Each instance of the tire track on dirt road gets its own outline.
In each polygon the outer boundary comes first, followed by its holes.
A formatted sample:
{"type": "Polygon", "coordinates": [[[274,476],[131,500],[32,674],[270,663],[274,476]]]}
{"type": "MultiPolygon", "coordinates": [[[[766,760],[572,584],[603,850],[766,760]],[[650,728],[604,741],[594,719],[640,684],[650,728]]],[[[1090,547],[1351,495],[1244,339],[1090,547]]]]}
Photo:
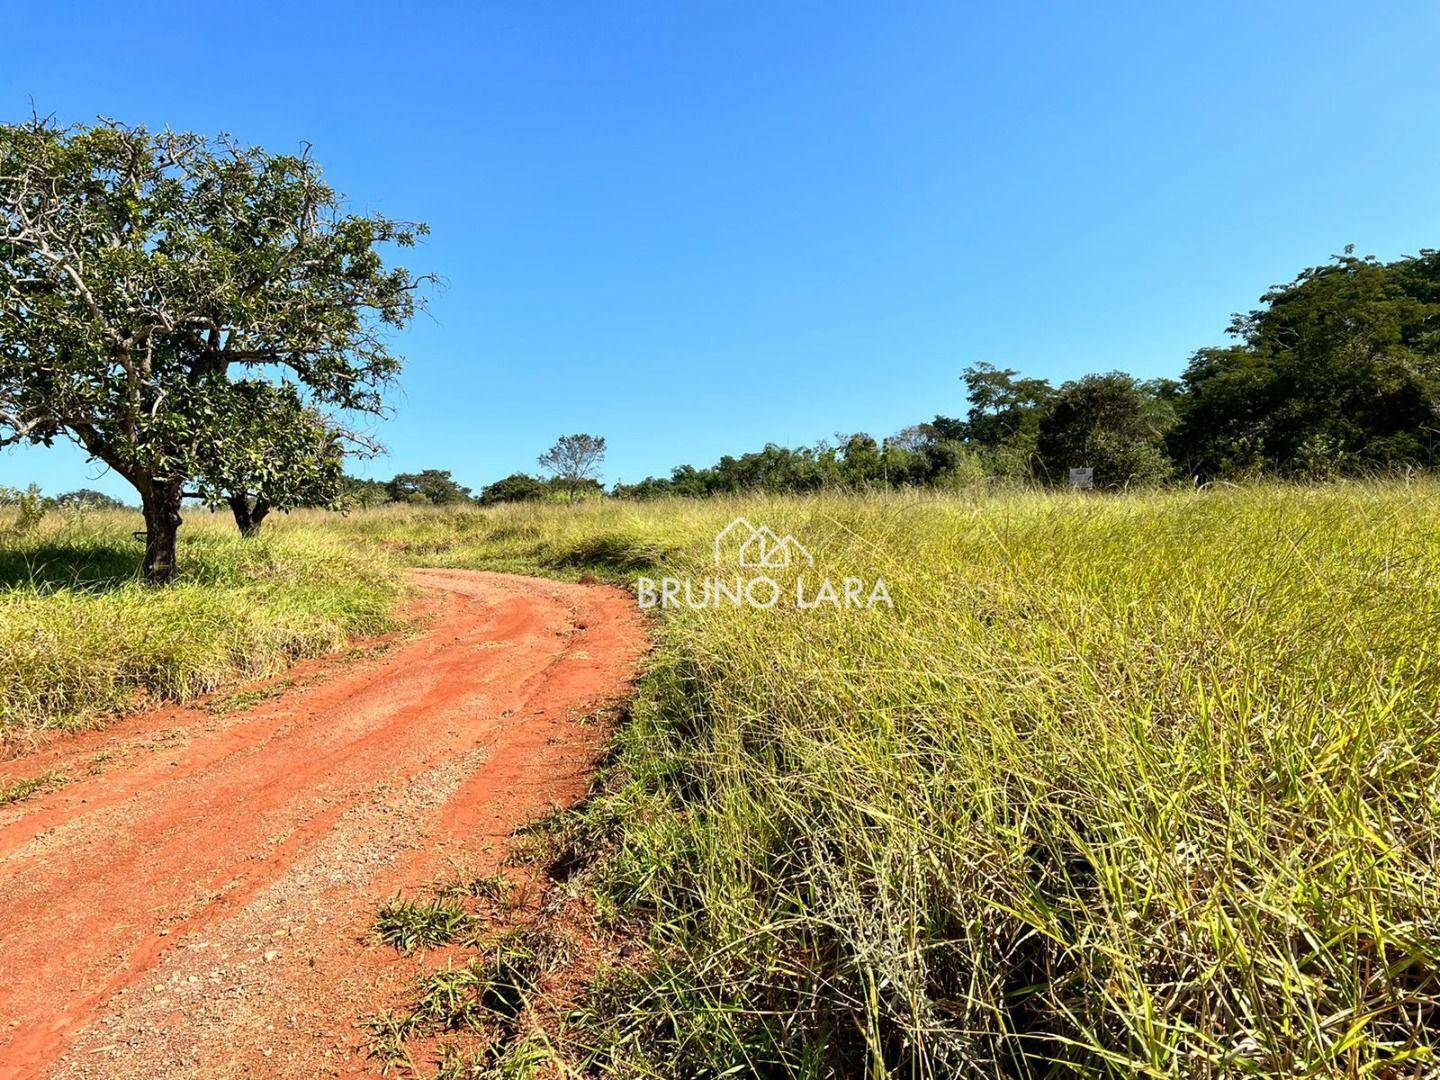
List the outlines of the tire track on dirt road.
{"type": "Polygon", "coordinates": [[[509,832],[556,804],[578,800],[606,731],[583,719],[625,697],[645,646],[643,623],[630,598],[619,590],[468,571],[413,571],[434,610],[425,631],[377,656],[302,664],[277,685],[301,684],[238,714],[174,708],[141,715],[0,762],[0,780],[56,769],[72,779],[56,791],[0,811],[0,1076],[364,1076],[357,1022],[403,995],[416,966],[364,941],[378,905],[399,890],[417,888],[457,860],[480,872],[498,867],[509,832]]]}

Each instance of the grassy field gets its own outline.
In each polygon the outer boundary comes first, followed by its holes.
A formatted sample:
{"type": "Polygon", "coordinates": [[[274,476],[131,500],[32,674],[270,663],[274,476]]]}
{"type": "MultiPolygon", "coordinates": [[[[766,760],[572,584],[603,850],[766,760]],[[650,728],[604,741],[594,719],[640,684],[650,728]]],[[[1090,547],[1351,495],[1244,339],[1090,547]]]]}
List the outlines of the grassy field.
{"type": "Polygon", "coordinates": [[[241,541],[228,517],[188,513],[182,544],[183,577],[171,589],[153,590],[139,580],[140,547],[131,534],[144,527],[138,513],[107,512],[51,514],[32,530],[17,534],[11,521],[0,515],[0,739],[20,739],[37,728],[82,726],[149,701],[189,698],[235,678],[272,673],[299,657],[330,650],[354,634],[375,632],[390,626],[397,587],[389,561],[320,529],[278,531],[257,542],[241,541]]]}
{"type": "Polygon", "coordinates": [[[603,982],[570,1027],[569,1058],[657,1076],[722,1073],[728,1066],[795,1076],[1095,1073],[1313,1075],[1423,1069],[1440,1029],[1439,724],[1440,536],[1435,527],[1440,487],[1430,482],[1309,489],[1262,487],[1102,498],[1025,494],[972,501],[931,496],[517,508],[482,515],[382,514],[346,526],[413,561],[564,573],[595,566],[613,575],[709,573],[710,539],[736,512],[802,538],[825,575],[885,575],[894,611],[679,610],[658,622],[659,648],[605,794],[586,810],[581,841],[600,856],[591,880],[609,909],[642,919],[655,954],[644,968],[603,982]]]}
{"type": "Polygon", "coordinates": [[[193,652],[174,641],[158,655],[181,658],[166,688],[199,685],[245,654],[232,643],[260,641],[270,658],[383,618],[380,561],[613,577],[711,574],[711,537],[737,513],[798,537],[816,557],[816,575],[884,577],[895,606],[867,611],[679,609],[656,618],[657,649],[601,792],[572,823],[573,842],[593,860],[582,879],[603,911],[643,930],[646,960],[600,978],[551,1049],[571,1063],[657,1077],[755,1072],[771,1075],[1422,1075],[1440,1038],[1440,531],[1440,485],[1427,481],[1314,488],[1258,487],[1128,495],[884,496],[369,512],[345,519],[296,514],[253,551],[206,528],[189,540],[187,582],[171,596],[146,595],[131,582],[103,589],[56,587],[54,577],[0,593],[4,715],[23,719],[79,715],[102,682],[67,670],[165,670],[129,655],[181,611],[204,610],[211,637],[193,652]],[[73,643],[124,627],[100,664],[73,650],[11,658],[8,642],[32,642],[57,620],[73,643]],[[354,566],[365,567],[363,598],[351,593],[354,566]]]}

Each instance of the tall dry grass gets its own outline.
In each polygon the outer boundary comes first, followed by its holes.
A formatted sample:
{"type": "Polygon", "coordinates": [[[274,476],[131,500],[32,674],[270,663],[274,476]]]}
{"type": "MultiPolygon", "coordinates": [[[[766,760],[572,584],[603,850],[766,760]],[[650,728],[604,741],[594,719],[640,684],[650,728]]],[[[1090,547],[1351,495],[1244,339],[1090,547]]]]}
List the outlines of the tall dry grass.
{"type": "Polygon", "coordinates": [[[606,793],[586,809],[582,832],[603,856],[594,873],[601,907],[645,923],[654,958],[640,973],[603,979],[571,1028],[571,1058],[638,1075],[1041,1075],[1072,1072],[1154,1076],[1420,1074],[1440,1037],[1440,781],[1440,542],[1436,483],[1269,487],[1120,496],[838,497],[509,509],[480,515],[391,512],[345,526],[416,561],[567,572],[596,565],[617,576],[711,573],[708,538],[736,512],[801,538],[825,575],[885,576],[894,611],[677,610],[657,622],[659,645],[606,793]]]}

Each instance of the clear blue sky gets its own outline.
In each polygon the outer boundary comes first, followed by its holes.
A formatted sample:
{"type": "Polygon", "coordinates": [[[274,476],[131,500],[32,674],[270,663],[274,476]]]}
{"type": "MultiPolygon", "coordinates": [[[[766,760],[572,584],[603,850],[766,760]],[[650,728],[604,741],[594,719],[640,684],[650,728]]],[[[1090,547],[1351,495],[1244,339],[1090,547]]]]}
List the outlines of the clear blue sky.
{"type": "MultiPolygon", "coordinates": [[[[472,487],[526,469],[557,434],[588,430],[610,439],[607,480],[632,479],[774,442],[797,444],[847,430],[883,434],[963,406],[960,369],[978,359],[1060,380],[1096,369],[1175,375],[1195,347],[1221,340],[1229,313],[1348,243],[1385,258],[1440,244],[1440,9],[1434,2],[1205,4],[717,3],[423,4],[316,1],[279,4],[1,3],[8,39],[0,48],[0,119],[20,119],[31,106],[70,122],[97,116],[236,135],[280,150],[306,141],[354,206],[428,221],[433,237],[407,261],[447,279],[426,316],[397,340],[409,362],[396,417],[379,429],[392,452],[360,470],[371,475],[445,466],[472,487]]],[[[0,451],[0,484],[37,480],[50,492],[84,484],[129,493],[69,449],[0,451]]]]}

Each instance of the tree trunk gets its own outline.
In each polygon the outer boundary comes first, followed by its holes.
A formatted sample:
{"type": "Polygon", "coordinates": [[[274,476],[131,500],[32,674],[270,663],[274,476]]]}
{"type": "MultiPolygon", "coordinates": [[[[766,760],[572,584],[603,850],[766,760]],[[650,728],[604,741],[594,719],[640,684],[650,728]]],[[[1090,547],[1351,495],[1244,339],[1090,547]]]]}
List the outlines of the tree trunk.
{"type": "Polygon", "coordinates": [[[172,483],[156,482],[141,489],[142,509],[146,526],[145,541],[144,572],[147,581],[153,584],[167,584],[176,574],[176,539],[181,520],[182,485],[178,482],[172,483]]]}
{"type": "Polygon", "coordinates": [[[231,494],[227,499],[242,537],[251,538],[259,534],[263,521],[269,511],[269,504],[263,497],[257,496],[253,498],[243,493],[231,494]]]}

